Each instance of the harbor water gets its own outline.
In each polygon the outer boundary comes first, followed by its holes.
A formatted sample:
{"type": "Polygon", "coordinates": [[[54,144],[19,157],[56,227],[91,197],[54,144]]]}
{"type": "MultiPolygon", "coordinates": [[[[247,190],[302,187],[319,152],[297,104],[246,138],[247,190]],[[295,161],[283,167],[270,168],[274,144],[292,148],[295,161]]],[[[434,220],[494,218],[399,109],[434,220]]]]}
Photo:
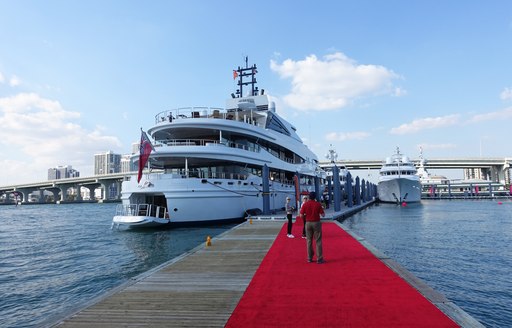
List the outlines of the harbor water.
{"type": "MultiPolygon", "coordinates": [[[[207,235],[216,236],[234,225],[140,231],[111,231],[111,222],[116,204],[64,204],[60,205],[0,206],[0,309],[1,327],[40,327],[49,323],[135,276],[186,252],[204,242],[207,235]]],[[[512,281],[510,277],[512,265],[512,200],[503,200],[500,206],[496,200],[478,201],[465,200],[457,201],[436,200],[413,204],[404,207],[386,204],[372,206],[346,220],[344,224],[434,288],[488,327],[512,327],[512,281]]]]}
{"type": "Polygon", "coordinates": [[[10,205],[0,206],[0,323],[0,327],[40,327],[48,324],[65,314],[107,291],[126,282],[131,278],[182,254],[204,242],[207,236],[216,236],[234,225],[222,225],[206,227],[139,231],[124,231],[110,230],[116,204],[71,204],[47,205],[10,205]]]}
{"type": "Polygon", "coordinates": [[[424,200],[418,204],[409,204],[405,207],[389,204],[380,204],[367,209],[345,220],[344,224],[384,253],[441,293],[487,327],[512,327],[512,200],[424,200]]]}

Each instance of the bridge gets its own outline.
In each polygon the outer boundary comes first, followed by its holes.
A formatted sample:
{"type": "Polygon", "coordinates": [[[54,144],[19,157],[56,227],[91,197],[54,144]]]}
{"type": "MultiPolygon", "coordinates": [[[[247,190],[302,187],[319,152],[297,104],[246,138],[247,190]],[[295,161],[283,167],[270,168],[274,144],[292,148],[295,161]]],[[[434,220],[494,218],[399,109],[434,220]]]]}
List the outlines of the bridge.
{"type": "MultiPolygon", "coordinates": [[[[40,194],[32,200],[43,203],[50,201],[56,202],[77,201],[84,201],[80,188],[86,188],[89,190],[90,200],[94,199],[95,190],[101,188],[101,194],[100,201],[119,200],[120,192],[121,182],[130,176],[136,174],[136,172],[127,172],[125,173],[117,173],[84,177],[51,180],[40,182],[23,184],[0,187],[0,203],[10,203],[9,195],[15,194],[24,203],[31,201],[29,195],[40,194]],[[53,193],[53,200],[50,200],[42,194],[45,190],[53,193]]],[[[424,165],[426,169],[483,169],[485,173],[492,181],[501,183],[508,186],[511,184],[511,175],[510,170],[512,166],[512,157],[507,158],[471,158],[455,159],[451,158],[439,159],[428,159],[424,165]]],[[[383,160],[336,160],[335,163],[339,166],[344,166],[349,170],[361,170],[370,169],[377,170],[382,166],[383,160]]],[[[320,166],[325,168],[333,164],[329,161],[320,162],[320,166]]],[[[410,159],[419,167],[420,159],[410,159]]]]}
{"type": "Polygon", "coordinates": [[[77,202],[84,201],[80,188],[87,188],[89,192],[89,200],[95,200],[95,192],[99,187],[101,191],[100,201],[119,200],[122,181],[131,175],[136,174],[136,172],[127,172],[125,173],[116,173],[86,177],[80,177],[50,180],[46,181],[0,187],[0,202],[10,203],[9,195],[15,195],[17,199],[15,201],[20,201],[24,203],[33,201],[37,203],[58,202],[68,202],[66,201],[77,202]],[[44,195],[44,191],[50,192],[54,195],[50,197],[44,195]],[[28,198],[31,194],[37,196],[32,199],[28,198]]]}
{"type": "MultiPolygon", "coordinates": [[[[465,158],[453,159],[455,158],[428,159],[424,165],[425,169],[483,169],[484,173],[494,182],[499,182],[505,185],[511,185],[511,175],[510,170],[512,166],[512,157],[507,158],[465,158]]],[[[359,170],[372,169],[374,170],[382,168],[383,159],[377,160],[338,160],[334,162],[339,166],[344,166],[349,170],[359,170]]],[[[411,159],[417,168],[419,166],[421,159],[411,159]]],[[[327,161],[322,162],[320,162],[320,166],[325,167],[333,164],[327,161]]]]}

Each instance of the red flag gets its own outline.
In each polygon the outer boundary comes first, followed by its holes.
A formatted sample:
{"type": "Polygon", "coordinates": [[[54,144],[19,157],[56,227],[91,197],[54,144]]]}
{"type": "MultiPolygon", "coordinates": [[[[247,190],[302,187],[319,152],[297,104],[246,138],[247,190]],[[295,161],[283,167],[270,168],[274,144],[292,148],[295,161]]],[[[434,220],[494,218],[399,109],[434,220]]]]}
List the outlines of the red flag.
{"type": "Polygon", "coordinates": [[[146,133],[141,129],[141,135],[139,152],[138,174],[137,180],[139,183],[142,177],[142,171],[148,160],[151,152],[155,149],[154,148],[146,133]]]}
{"type": "Polygon", "coordinates": [[[236,79],[238,76],[238,72],[235,70],[233,70],[233,79],[236,79]]]}

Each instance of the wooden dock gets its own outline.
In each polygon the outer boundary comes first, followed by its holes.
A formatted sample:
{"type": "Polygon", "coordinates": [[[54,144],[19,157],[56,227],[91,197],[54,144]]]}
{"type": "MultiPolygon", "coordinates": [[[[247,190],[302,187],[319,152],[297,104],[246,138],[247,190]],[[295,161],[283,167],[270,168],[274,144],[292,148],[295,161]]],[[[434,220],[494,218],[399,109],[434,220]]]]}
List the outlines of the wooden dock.
{"type": "Polygon", "coordinates": [[[93,304],[79,312],[71,315],[58,324],[59,327],[124,327],[128,326],[163,327],[223,327],[233,311],[252,278],[259,265],[271,246],[282,225],[269,220],[261,220],[252,224],[244,223],[221,235],[212,239],[212,246],[201,245],[193,250],[137,278],[133,282],[98,300],[93,304]]]}
{"type": "MultiPolygon", "coordinates": [[[[241,224],[213,239],[211,246],[202,245],[148,272],[133,279],[128,283],[85,305],[83,309],[65,315],[57,322],[50,325],[61,327],[224,327],[248,286],[251,280],[283,226],[284,221],[271,219],[253,219],[241,224]]],[[[462,327],[483,327],[480,323],[394,262],[379,252],[360,237],[353,235],[356,239],[410,284],[420,291],[423,295],[454,320],[462,327]]],[[[344,211],[356,210],[351,208],[344,211]]]]}

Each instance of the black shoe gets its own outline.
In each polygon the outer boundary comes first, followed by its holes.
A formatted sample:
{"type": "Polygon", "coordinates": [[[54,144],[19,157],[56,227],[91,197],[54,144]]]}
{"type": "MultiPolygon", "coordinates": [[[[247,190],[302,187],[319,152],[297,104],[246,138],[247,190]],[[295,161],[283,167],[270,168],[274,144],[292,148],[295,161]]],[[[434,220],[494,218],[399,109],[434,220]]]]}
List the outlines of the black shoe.
{"type": "Polygon", "coordinates": [[[325,263],[325,260],[319,260],[318,259],[317,264],[321,264],[325,263]]]}

